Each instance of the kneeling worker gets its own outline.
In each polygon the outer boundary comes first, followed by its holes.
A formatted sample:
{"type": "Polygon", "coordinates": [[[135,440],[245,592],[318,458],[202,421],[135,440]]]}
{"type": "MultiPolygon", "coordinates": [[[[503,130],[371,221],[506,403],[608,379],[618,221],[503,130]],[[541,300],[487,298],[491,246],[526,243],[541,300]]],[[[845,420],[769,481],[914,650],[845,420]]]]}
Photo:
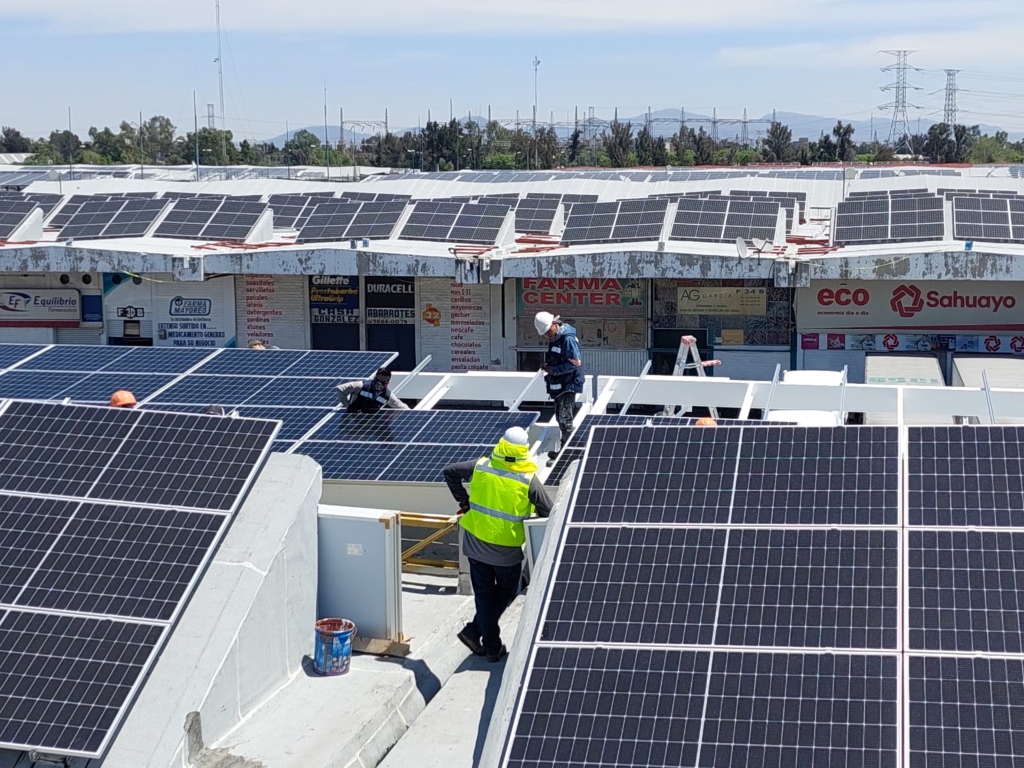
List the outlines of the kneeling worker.
{"type": "Polygon", "coordinates": [[[464,531],[464,551],[469,561],[476,608],[475,618],[458,633],[457,638],[476,655],[485,655],[490,662],[499,662],[508,653],[500,638],[499,619],[517,595],[521,576],[525,535],[524,521],[535,511],[541,517],[548,517],[552,503],[543,485],[535,475],[538,468],[529,455],[529,438],[524,428],[512,427],[498,443],[490,457],[450,465],[444,469],[444,479],[460,508],[460,523],[464,531]],[[469,480],[468,492],[463,485],[469,480]]]}
{"type": "Polygon", "coordinates": [[[362,381],[353,381],[338,386],[337,390],[340,402],[347,407],[347,413],[376,413],[386,406],[398,410],[406,410],[410,408],[390,391],[389,386],[392,376],[391,370],[381,367],[376,373],[373,379],[362,381]]]}

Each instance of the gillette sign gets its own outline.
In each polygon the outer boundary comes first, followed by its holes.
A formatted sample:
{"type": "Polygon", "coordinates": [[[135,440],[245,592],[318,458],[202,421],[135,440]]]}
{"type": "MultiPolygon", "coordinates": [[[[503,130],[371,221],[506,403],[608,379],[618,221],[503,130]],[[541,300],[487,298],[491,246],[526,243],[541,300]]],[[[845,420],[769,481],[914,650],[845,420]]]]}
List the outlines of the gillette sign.
{"type": "Polygon", "coordinates": [[[811,288],[797,290],[797,321],[800,329],[813,330],[847,329],[854,330],[885,330],[898,328],[928,330],[1020,330],[1024,325],[1024,287],[1021,283],[971,282],[959,283],[941,282],[850,281],[813,281],[811,288]]]}
{"type": "Polygon", "coordinates": [[[62,289],[20,289],[0,290],[0,327],[24,326],[31,327],[77,327],[81,320],[81,298],[78,290],[62,289]]]}

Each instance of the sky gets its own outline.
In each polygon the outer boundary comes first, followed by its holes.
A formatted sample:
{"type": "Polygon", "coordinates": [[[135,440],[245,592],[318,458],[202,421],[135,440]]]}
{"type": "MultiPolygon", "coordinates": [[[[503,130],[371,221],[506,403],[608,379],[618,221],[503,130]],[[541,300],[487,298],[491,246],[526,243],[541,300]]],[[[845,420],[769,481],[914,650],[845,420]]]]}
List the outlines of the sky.
{"type": "MultiPolygon", "coordinates": [[[[910,121],[938,122],[942,115],[946,68],[958,69],[960,122],[993,124],[1015,132],[1024,127],[1024,49],[1024,3],[1014,0],[736,0],[725,3],[684,0],[516,0],[510,4],[465,0],[398,0],[353,4],[303,0],[222,0],[225,120],[237,138],[268,139],[302,126],[324,124],[325,83],[330,124],[337,125],[343,107],[347,127],[363,122],[362,132],[373,133],[386,114],[392,129],[455,113],[529,119],[534,101],[534,56],[538,57],[538,111],[541,119],[572,120],[574,108],[608,119],[666,109],[731,118],[764,116],[774,110],[859,120],[889,120],[880,107],[893,97],[879,89],[895,77],[879,69],[895,61],[882,50],[910,49],[910,121]]],[[[0,82],[0,121],[36,138],[71,122],[76,133],[156,114],[168,115],[182,132],[192,129],[194,91],[201,125],[206,123],[207,103],[218,103],[214,0],[178,0],[174,3],[125,0],[0,0],[0,44],[6,67],[0,82]]]]}

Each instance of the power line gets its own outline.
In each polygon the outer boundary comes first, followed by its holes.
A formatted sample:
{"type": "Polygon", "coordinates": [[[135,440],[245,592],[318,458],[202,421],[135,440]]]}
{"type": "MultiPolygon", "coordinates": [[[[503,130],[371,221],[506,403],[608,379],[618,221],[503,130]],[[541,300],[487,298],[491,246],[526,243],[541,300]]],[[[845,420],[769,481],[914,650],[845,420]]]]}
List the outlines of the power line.
{"type": "Polygon", "coordinates": [[[887,144],[895,150],[905,147],[912,155],[913,149],[910,142],[911,130],[907,111],[909,106],[919,109],[916,105],[908,105],[907,96],[908,89],[921,90],[915,86],[908,85],[907,75],[908,69],[914,69],[908,63],[908,57],[914,51],[904,50],[890,50],[881,52],[895,57],[897,62],[881,69],[885,72],[895,72],[895,81],[880,88],[883,92],[894,91],[894,99],[892,103],[879,106],[884,110],[891,110],[893,115],[887,144]]]}

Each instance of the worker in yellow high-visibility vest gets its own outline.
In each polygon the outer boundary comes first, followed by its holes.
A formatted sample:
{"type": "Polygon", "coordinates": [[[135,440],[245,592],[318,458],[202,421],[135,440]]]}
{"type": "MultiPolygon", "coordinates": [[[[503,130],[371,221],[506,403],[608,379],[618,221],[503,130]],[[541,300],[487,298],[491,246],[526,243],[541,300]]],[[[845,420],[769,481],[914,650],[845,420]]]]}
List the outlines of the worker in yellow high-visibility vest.
{"type": "Polygon", "coordinates": [[[543,485],[536,477],[537,466],[530,456],[528,434],[523,428],[515,427],[508,430],[498,443],[490,457],[450,465],[444,469],[444,478],[460,508],[461,526],[464,530],[463,549],[469,561],[477,615],[457,636],[475,655],[485,655],[489,661],[498,662],[508,653],[500,638],[499,618],[518,593],[522,569],[525,529],[523,522],[535,512],[542,517],[548,517],[552,503],[543,485]]]}

